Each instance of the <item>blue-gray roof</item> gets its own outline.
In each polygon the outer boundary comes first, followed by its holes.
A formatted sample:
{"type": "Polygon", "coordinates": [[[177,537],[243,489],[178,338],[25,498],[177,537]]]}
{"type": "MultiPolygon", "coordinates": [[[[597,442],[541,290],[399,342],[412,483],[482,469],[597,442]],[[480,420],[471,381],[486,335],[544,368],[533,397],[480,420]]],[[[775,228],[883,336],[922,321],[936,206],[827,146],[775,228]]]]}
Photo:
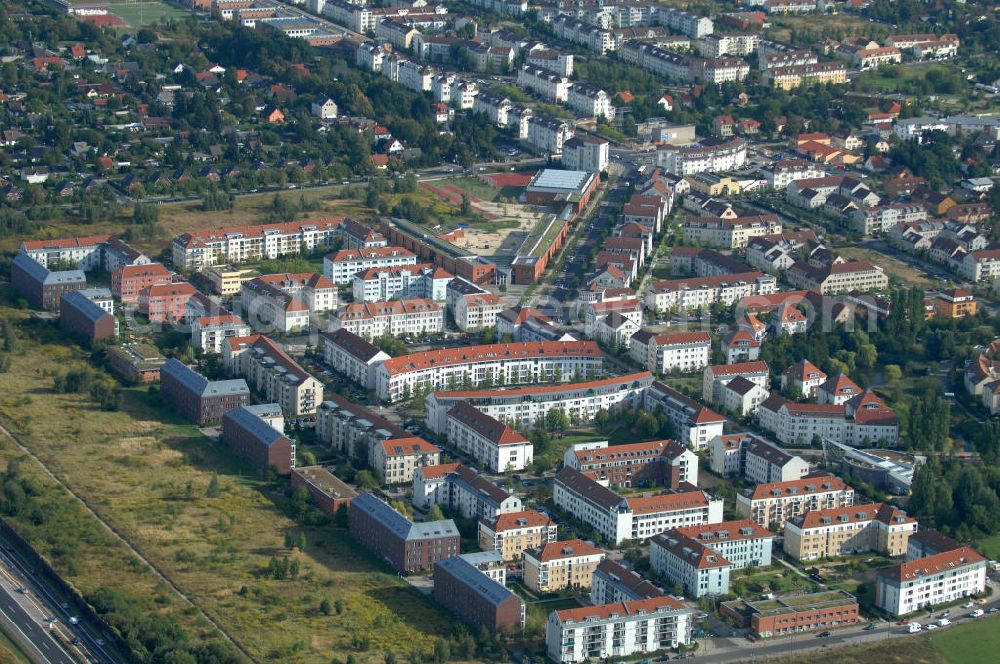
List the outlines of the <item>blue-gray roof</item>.
{"type": "Polygon", "coordinates": [[[227,394],[249,394],[249,388],[245,380],[239,379],[216,381],[210,381],[183,363],[173,357],[161,366],[161,376],[166,373],[179,382],[190,391],[201,396],[217,396],[227,394]]]}
{"type": "Polygon", "coordinates": [[[259,416],[250,411],[246,406],[229,411],[223,415],[223,428],[229,420],[240,426],[250,435],[259,442],[267,446],[271,446],[285,438],[284,434],[271,426],[259,416]]]}
{"type": "Polygon", "coordinates": [[[437,562],[436,565],[440,567],[471,590],[494,606],[498,606],[511,597],[516,597],[511,591],[493,579],[459,556],[455,556],[437,562]]]}
{"type": "Polygon", "coordinates": [[[499,552],[495,551],[482,551],[478,552],[473,552],[464,554],[460,554],[460,558],[473,565],[503,564],[503,559],[499,552]]]}
{"type": "Polygon", "coordinates": [[[401,539],[410,541],[448,536],[459,536],[459,532],[453,521],[449,519],[422,523],[414,523],[380,499],[371,493],[362,493],[351,502],[351,510],[359,509],[363,511],[401,539]]]}
{"type": "Polygon", "coordinates": [[[270,418],[275,417],[283,417],[283,412],[279,404],[275,403],[268,403],[264,404],[247,405],[244,409],[260,417],[266,417],[270,418]]]}
{"type": "Polygon", "coordinates": [[[61,308],[69,306],[93,322],[96,322],[106,316],[111,317],[106,311],[79,291],[68,291],[61,294],[61,308]]]}
{"type": "Polygon", "coordinates": [[[54,272],[49,270],[33,259],[25,254],[19,253],[14,259],[13,263],[32,278],[45,285],[49,285],[63,283],[71,283],[86,282],[86,274],[81,270],[67,270],[54,272]]]}

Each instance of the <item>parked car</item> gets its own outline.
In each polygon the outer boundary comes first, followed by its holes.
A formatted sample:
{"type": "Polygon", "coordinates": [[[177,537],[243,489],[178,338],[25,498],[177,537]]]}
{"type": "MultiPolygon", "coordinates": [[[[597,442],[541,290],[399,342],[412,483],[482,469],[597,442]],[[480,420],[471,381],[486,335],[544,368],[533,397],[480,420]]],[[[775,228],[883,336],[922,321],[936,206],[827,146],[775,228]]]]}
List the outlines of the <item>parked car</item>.
{"type": "Polygon", "coordinates": [[[864,630],[867,631],[872,631],[876,629],[877,629],[877,625],[874,623],[870,623],[865,626],[864,630]]]}
{"type": "Polygon", "coordinates": [[[819,638],[825,638],[831,636],[831,632],[827,631],[825,631],[820,633],[816,636],[819,638]]]}
{"type": "Polygon", "coordinates": [[[911,623],[908,627],[908,633],[916,633],[921,631],[922,627],[920,623],[911,623]]]}
{"type": "Polygon", "coordinates": [[[973,618],[977,618],[985,614],[984,610],[980,608],[978,608],[969,613],[969,616],[973,618]]]}
{"type": "Polygon", "coordinates": [[[947,626],[951,624],[951,621],[947,618],[940,618],[937,622],[937,626],[943,627],[947,626]]]}
{"type": "Polygon", "coordinates": [[[928,623],[930,624],[926,625],[926,629],[930,631],[938,629],[939,626],[935,623],[928,623]]]}

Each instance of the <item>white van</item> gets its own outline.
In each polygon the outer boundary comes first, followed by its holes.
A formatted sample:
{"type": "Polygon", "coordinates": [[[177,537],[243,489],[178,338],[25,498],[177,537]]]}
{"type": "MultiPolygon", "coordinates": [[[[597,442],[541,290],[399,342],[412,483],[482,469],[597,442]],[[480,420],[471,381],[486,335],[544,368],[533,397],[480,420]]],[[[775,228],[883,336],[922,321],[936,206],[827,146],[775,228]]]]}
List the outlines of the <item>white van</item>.
{"type": "Polygon", "coordinates": [[[938,619],[937,623],[940,627],[944,627],[950,625],[951,621],[947,618],[942,618],[938,619]]]}
{"type": "Polygon", "coordinates": [[[908,633],[916,633],[922,631],[922,624],[915,622],[911,622],[908,626],[908,633]]]}
{"type": "Polygon", "coordinates": [[[981,608],[975,608],[969,615],[970,617],[975,618],[981,617],[986,612],[981,608]]]}

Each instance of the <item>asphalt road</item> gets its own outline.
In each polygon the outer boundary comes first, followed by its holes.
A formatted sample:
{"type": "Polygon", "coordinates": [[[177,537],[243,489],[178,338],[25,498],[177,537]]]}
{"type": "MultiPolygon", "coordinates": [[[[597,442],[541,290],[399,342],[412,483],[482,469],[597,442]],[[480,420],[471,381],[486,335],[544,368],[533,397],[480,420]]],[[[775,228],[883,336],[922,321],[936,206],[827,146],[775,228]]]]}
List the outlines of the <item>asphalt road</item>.
{"type": "Polygon", "coordinates": [[[24,643],[30,644],[33,650],[30,654],[38,657],[38,661],[54,664],[76,664],[76,660],[64,651],[60,645],[50,636],[47,629],[43,627],[24,610],[15,598],[5,586],[0,585],[0,612],[6,620],[13,624],[15,632],[19,632],[23,639],[18,639],[23,647],[30,649],[24,643]]]}

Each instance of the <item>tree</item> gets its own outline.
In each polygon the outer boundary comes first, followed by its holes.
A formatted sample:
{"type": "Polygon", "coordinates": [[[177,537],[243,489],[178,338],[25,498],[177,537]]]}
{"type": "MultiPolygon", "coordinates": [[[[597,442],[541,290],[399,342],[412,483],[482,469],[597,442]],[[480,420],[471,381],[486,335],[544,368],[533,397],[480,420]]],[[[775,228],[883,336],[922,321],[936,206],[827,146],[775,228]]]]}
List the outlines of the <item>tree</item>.
{"type": "Polygon", "coordinates": [[[450,643],[446,640],[442,638],[438,638],[435,642],[434,649],[434,656],[435,660],[438,664],[442,664],[450,660],[451,656],[451,650],[450,643]]]}
{"type": "Polygon", "coordinates": [[[445,519],[445,516],[440,506],[435,503],[428,512],[427,517],[427,521],[437,521],[445,519]]]}
{"type": "Polygon", "coordinates": [[[319,609],[320,613],[327,616],[331,615],[333,610],[330,601],[325,598],[320,602],[319,609]]]}
{"type": "Polygon", "coordinates": [[[154,204],[137,204],[133,211],[133,223],[137,225],[151,225],[159,222],[159,207],[154,204]]]}
{"type": "Polygon", "coordinates": [[[218,497],[220,493],[220,484],[218,474],[213,472],[206,490],[206,496],[210,498],[218,497]]]}
{"type": "Polygon", "coordinates": [[[545,423],[548,430],[553,433],[562,433],[569,427],[569,421],[565,411],[560,408],[553,408],[546,413],[545,418],[545,423]]]}

